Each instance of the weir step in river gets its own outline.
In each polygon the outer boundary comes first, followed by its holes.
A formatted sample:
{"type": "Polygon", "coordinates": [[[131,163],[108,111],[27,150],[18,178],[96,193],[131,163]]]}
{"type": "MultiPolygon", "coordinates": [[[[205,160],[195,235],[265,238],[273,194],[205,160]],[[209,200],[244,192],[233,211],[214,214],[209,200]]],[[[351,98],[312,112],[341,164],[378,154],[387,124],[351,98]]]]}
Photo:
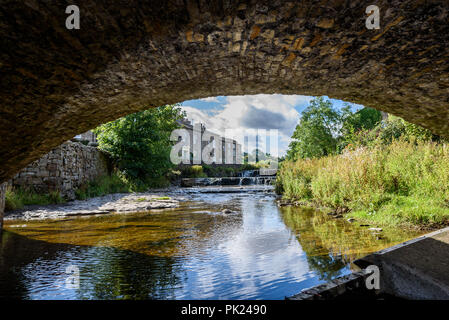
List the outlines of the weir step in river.
{"type": "Polygon", "coordinates": [[[237,177],[217,177],[195,178],[183,178],[181,181],[181,186],[184,187],[216,186],[237,186],[260,185],[273,185],[276,179],[277,169],[262,168],[258,170],[245,170],[239,173],[237,177]]]}
{"type": "Polygon", "coordinates": [[[272,185],[277,177],[271,176],[258,176],[256,177],[229,177],[207,178],[185,178],[181,180],[181,186],[184,187],[207,186],[235,186],[258,185],[272,185]]]}

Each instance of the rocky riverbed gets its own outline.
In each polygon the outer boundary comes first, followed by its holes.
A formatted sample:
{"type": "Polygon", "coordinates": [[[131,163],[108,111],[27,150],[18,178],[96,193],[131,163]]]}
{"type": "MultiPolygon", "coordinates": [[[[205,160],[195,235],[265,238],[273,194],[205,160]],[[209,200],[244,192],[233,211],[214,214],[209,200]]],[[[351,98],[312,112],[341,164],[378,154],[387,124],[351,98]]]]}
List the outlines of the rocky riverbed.
{"type": "Polygon", "coordinates": [[[29,206],[24,209],[13,211],[6,213],[5,220],[14,220],[18,219],[23,220],[53,219],[74,216],[84,216],[126,212],[135,212],[146,211],[156,209],[161,209],[174,208],[179,206],[179,202],[185,199],[179,196],[167,196],[162,193],[148,192],[146,193],[123,193],[111,194],[100,197],[91,198],[86,200],[77,200],[68,202],[63,204],[40,206],[29,206]]]}
{"type": "Polygon", "coordinates": [[[86,200],[77,200],[55,205],[37,205],[27,206],[23,209],[7,212],[5,215],[5,220],[31,220],[54,219],[75,216],[87,216],[127,212],[142,212],[157,209],[167,209],[179,207],[181,201],[195,200],[203,194],[228,194],[244,192],[250,194],[261,193],[259,192],[269,193],[273,192],[273,186],[268,185],[256,186],[223,186],[183,188],[178,188],[174,187],[162,189],[154,189],[148,192],[140,193],[123,193],[111,194],[100,197],[91,198],[86,200]]]}

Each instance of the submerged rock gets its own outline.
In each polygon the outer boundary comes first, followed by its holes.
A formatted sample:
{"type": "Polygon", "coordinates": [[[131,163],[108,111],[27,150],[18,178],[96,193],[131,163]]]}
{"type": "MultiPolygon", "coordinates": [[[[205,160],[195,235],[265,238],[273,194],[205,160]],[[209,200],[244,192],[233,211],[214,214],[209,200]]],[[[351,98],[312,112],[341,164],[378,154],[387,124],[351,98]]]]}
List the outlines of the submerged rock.
{"type": "Polygon", "coordinates": [[[289,206],[293,204],[288,200],[284,199],[283,199],[281,199],[277,201],[278,205],[281,206],[289,206]]]}
{"type": "Polygon", "coordinates": [[[338,207],[335,211],[329,212],[328,215],[335,216],[341,216],[346,213],[350,211],[349,208],[345,207],[338,207]]]}

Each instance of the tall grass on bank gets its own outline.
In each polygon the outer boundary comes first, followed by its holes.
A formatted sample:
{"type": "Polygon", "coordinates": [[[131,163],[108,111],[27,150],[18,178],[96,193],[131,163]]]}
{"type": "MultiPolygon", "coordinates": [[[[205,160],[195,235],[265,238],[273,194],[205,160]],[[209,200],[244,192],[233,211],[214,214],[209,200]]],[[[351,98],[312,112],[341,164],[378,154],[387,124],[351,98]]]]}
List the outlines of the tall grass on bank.
{"type": "Polygon", "coordinates": [[[107,194],[116,193],[127,193],[132,191],[132,185],[128,181],[121,176],[117,174],[112,174],[99,177],[96,179],[89,182],[85,183],[78,188],[75,192],[76,198],[79,200],[84,200],[89,198],[102,196],[107,194]]]}
{"type": "Polygon", "coordinates": [[[449,145],[429,142],[409,142],[402,140],[397,140],[386,146],[378,146],[370,148],[361,148],[336,156],[282,163],[278,176],[276,188],[286,198],[333,208],[346,207],[352,209],[351,216],[386,225],[393,225],[404,224],[426,226],[435,226],[449,223],[449,145]]]}
{"type": "Polygon", "coordinates": [[[9,211],[13,210],[22,209],[26,205],[45,205],[63,203],[64,201],[59,192],[60,191],[53,191],[47,194],[43,194],[37,193],[31,189],[15,188],[10,186],[6,189],[5,200],[5,211],[9,211]]]}

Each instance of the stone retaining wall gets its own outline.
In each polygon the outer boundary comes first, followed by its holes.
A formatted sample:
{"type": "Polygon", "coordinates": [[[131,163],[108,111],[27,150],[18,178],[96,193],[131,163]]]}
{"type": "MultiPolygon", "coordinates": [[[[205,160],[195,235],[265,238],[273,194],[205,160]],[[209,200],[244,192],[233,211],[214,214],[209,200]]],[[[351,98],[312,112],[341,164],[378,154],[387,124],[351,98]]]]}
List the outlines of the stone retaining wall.
{"type": "Polygon", "coordinates": [[[108,174],[108,161],[105,155],[101,151],[94,147],[84,145],[80,143],[68,141],[53,150],[38,160],[32,163],[16,175],[9,183],[16,187],[31,188],[40,193],[47,193],[55,190],[60,191],[61,195],[68,199],[75,199],[75,190],[83,183],[102,175],[108,174]]]}

